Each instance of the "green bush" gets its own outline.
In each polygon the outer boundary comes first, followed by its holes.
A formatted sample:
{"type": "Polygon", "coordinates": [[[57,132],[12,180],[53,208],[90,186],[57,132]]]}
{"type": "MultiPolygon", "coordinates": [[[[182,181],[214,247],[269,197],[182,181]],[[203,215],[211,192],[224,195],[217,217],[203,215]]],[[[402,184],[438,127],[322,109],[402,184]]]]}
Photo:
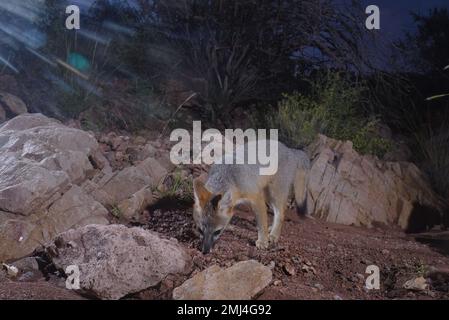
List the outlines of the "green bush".
{"type": "MultiPolygon", "coordinates": [[[[422,127],[418,127],[415,134],[415,141],[417,153],[422,167],[428,175],[435,190],[442,196],[448,200],[449,194],[449,103],[447,99],[441,99],[449,97],[449,94],[442,94],[426,98],[427,101],[437,100],[443,104],[441,104],[441,111],[438,118],[440,122],[439,128],[429,124],[423,128],[422,127]]],[[[444,70],[449,70],[449,65],[444,68],[444,70]]]]}
{"type": "Polygon", "coordinates": [[[449,121],[444,125],[438,133],[433,132],[430,128],[427,130],[422,130],[416,133],[416,151],[420,159],[420,167],[427,173],[434,188],[440,195],[447,199],[449,196],[449,129],[449,121]]]}
{"type": "MultiPolygon", "coordinates": [[[[412,159],[427,175],[434,190],[445,200],[449,208],[449,103],[449,94],[439,94],[424,98],[419,91],[415,89],[415,93],[419,93],[415,103],[411,99],[409,109],[405,110],[399,114],[398,119],[409,119],[404,131],[409,138],[409,148],[413,150],[412,159]]],[[[427,76],[427,81],[432,81],[431,76],[427,76]]],[[[449,70],[449,66],[446,66],[442,71],[449,70]]]]}
{"type": "Polygon", "coordinates": [[[80,121],[83,129],[95,131],[124,130],[131,132],[135,132],[147,128],[155,128],[156,124],[165,119],[170,112],[165,104],[161,102],[159,96],[147,82],[137,80],[134,86],[130,84],[119,88],[112,86],[103,85],[100,95],[75,85],[71,86],[71,91],[66,91],[59,89],[56,93],[56,102],[62,119],[76,119],[80,121]]]}
{"type": "Polygon", "coordinates": [[[360,128],[352,139],[355,149],[359,152],[363,154],[372,154],[381,157],[388,152],[393,148],[393,142],[387,139],[381,137],[377,135],[376,130],[378,122],[378,118],[373,120],[369,120],[364,127],[360,128]]]}
{"type": "Polygon", "coordinates": [[[337,74],[330,74],[322,79],[312,83],[309,94],[296,93],[285,95],[278,105],[277,113],[272,117],[270,122],[271,126],[279,128],[281,139],[293,147],[303,147],[311,143],[319,132],[337,140],[349,140],[353,142],[356,150],[364,154],[371,154],[382,156],[391,149],[391,142],[379,136],[376,132],[378,119],[364,116],[359,107],[363,102],[363,95],[364,87],[359,84],[352,84],[337,74]]]}
{"type": "Polygon", "coordinates": [[[76,90],[69,92],[67,92],[60,90],[57,95],[56,101],[59,109],[64,117],[73,119],[78,117],[81,113],[85,111],[92,105],[97,103],[100,99],[94,95],[90,95],[82,90],[76,90]]]}

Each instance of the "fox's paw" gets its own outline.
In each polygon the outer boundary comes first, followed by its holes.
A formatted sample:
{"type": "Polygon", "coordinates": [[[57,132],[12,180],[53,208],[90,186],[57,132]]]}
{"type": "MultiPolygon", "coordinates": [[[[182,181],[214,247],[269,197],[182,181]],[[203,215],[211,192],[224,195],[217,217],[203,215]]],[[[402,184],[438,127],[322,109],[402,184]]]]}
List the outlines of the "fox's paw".
{"type": "Polygon", "coordinates": [[[268,240],[264,240],[258,239],[256,242],[256,247],[259,249],[264,250],[268,249],[269,245],[269,241],[268,240]]]}
{"type": "Polygon", "coordinates": [[[277,244],[279,240],[279,236],[272,234],[270,234],[269,237],[269,244],[271,245],[275,245],[277,244]]]}

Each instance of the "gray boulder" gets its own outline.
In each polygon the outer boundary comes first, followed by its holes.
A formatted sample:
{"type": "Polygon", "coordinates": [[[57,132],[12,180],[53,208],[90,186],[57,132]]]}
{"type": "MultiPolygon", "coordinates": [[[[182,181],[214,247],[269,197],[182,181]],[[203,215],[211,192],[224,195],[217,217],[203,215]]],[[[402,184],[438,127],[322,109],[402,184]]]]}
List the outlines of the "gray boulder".
{"type": "Polygon", "coordinates": [[[77,185],[93,176],[101,164],[105,165],[98,148],[98,143],[92,135],[83,131],[66,127],[59,122],[39,114],[22,114],[3,124],[0,128],[0,261],[14,260],[29,254],[37,247],[52,239],[56,235],[71,228],[93,223],[107,224],[107,210],[98,202],[77,185]]]}
{"type": "Polygon", "coordinates": [[[173,298],[177,300],[248,300],[253,298],[263,290],[272,280],[272,272],[270,268],[254,260],[239,262],[228,268],[223,269],[215,265],[195,275],[173,291],[173,298]]]}
{"type": "Polygon", "coordinates": [[[79,266],[80,274],[80,286],[82,291],[103,299],[118,299],[128,295],[158,285],[168,274],[185,274],[191,271],[191,258],[175,240],[168,240],[160,238],[158,234],[139,228],[128,228],[122,225],[90,225],[63,233],[56,238],[53,245],[49,246],[47,250],[53,258],[54,265],[64,270],[71,265],[79,266]]]}
{"type": "Polygon", "coordinates": [[[374,156],[358,154],[353,148],[352,142],[339,141],[320,135],[318,139],[309,149],[313,159],[309,179],[307,204],[309,214],[323,219],[327,221],[349,225],[371,227],[376,223],[392,226],[397,226],[406,230],[411,222],[411,216],[416,204],[442,210],[442,204],[431,188],[428,179],[414,164],[407,162],[395,162],[383,161],[374,156]]]}
{"type": "Polygon", "coordinates": [[[94,137],[84,131],[68,128],[55,121],[40,115],[25,114],[8,121],[0,130],[0,210],[22,215],[29,215],[46,204],[59,192],[67,191],[70,185],[83,181],[94,169],[89,159],[97,151],[98,145],[94,137]]]}

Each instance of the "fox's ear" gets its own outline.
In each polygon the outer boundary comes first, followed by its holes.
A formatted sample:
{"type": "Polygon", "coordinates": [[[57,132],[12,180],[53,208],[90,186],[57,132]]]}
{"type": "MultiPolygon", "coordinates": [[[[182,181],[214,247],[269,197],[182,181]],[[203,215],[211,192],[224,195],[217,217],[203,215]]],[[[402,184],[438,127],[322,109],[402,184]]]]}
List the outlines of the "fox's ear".
{"type": "Polygon", "coordinates": [[[198,201],[200,207],[204,207],[209,200],[212,196],[212,193],[211,193],[205,188],[203,180],[202,181],[201,177],[199,178],[194,179],[193,183],[194,191],[195,201],[198,201]]]}
{"type": "Polygon", "coordinates": [[[217,209],[218,205],[218,204],[222,198],[222,195],[220,194],[216,195],[211,199],[211,201],[212,205],[215,211],[217,209]]]}

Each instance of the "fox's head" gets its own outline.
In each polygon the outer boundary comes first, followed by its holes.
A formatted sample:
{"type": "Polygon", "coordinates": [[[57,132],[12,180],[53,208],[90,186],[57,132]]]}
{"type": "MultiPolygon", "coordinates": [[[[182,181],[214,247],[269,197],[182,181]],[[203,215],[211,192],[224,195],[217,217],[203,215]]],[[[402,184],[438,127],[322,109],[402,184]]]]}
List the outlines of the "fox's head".
{"type": "Polygon", "coordinates": [[[195,201],[193,213],[193,216],[197,229],[202,241],[202,253],[209,253],[213,246],[220,236],[232,218],[233,214],[231,199],[230,195],[227,192],[225,195],[219,194],[214,194],[207,190],[203,182],[200,178],[194,179],[194,195],[195,201]]]}

